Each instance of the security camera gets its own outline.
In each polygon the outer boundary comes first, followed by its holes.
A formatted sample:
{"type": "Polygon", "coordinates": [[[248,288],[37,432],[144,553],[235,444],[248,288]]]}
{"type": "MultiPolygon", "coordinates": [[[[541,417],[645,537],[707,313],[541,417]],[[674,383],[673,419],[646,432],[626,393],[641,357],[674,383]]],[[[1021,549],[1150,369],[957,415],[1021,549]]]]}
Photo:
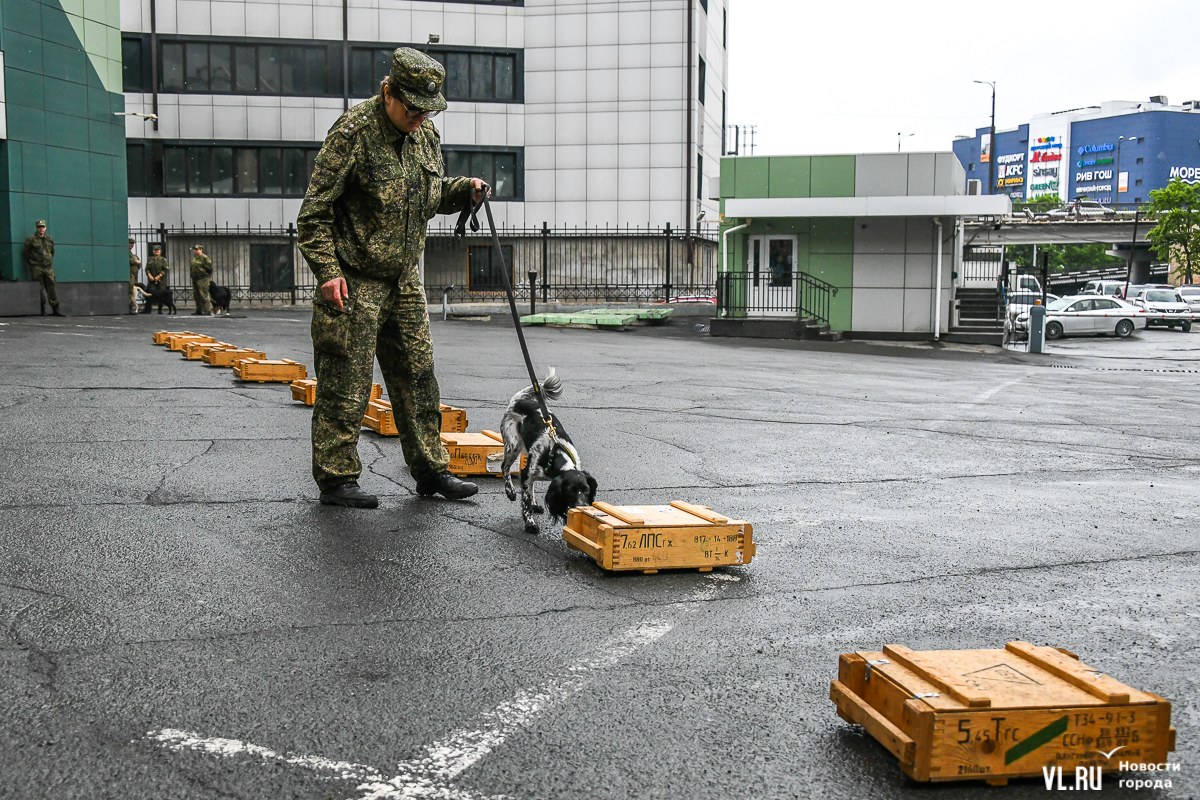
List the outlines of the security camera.
{"type": "Polygon", "coordinates": [[[440,42],[440,34],[429,34],[428,43],[431,44],[436,44],[440,42]]]}

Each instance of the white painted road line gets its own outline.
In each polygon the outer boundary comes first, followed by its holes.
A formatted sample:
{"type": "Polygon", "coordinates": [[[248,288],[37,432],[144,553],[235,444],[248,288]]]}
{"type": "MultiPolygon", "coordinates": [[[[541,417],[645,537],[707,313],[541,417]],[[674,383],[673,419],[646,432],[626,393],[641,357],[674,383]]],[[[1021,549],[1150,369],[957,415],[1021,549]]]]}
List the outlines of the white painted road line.
{"type": "Polygon", "coordinates": [[[146,738],[176,752],[190,750],[226,757],[247,755],[331,774],[327,777],[359,781],[358,790],[364,800],[482,800],[480,795],[452,786],[451,781],[501,745],[507,737],[530,724],[545,709],[583,689],[594,673],[612,666],[668,633],[673,625],[664,621],[647,621],[605,642],[592,656],[571,666],[536,689],[521,691],[512,699],[481,715],[477,726],[453,732],[446,738],[425,747],[426,756],[398,764],[394,777],[386,778],[382,772],[372,767],[315,756],[284,754],[234,739],[207,737],[173,728],[151,731],[146,738]]]}

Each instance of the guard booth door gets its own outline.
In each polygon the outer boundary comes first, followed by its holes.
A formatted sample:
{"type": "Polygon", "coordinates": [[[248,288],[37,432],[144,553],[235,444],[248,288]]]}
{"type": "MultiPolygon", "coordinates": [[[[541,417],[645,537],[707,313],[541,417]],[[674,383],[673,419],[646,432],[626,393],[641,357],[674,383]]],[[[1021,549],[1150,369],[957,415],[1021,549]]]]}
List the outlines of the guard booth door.
{"type": "Polygon", "coordinates": [[[748,237],[748,277],[748,292],[747,313],[752,316],[797,316],[797,237],[784,235],[759,235],[748,237]]]}

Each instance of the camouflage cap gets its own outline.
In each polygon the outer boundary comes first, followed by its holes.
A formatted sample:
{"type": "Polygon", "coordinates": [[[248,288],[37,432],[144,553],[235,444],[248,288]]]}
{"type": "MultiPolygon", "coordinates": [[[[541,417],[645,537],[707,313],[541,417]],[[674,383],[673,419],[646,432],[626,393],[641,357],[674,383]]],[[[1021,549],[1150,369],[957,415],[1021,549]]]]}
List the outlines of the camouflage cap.
{"type": "Polygon", "coordinates": [[[128,243],[131,244],[135,244],[136,242],[135,238],[133,237],[129,237],[128,239],[128,243]]]}
{"type": "Polygon", "coordinates": [[[46,220],[40,219],[35,221],[35,227],[46,227],[47,225],[46,220]]]}
{"type": "Polygon", "coordinates": [[[430,56],[408,47],[394,50],[391,69],[388,79],[389,85],[403,94],[405,100],[413,107],[428,111],[444,111],[448,106],[441,92],[445,76],[445,68],[430,56]]]}
{"type": "Polygon", "coordinates": [[[193,251],[194,250],[203,250],[204,246],[201,244],[197,243],[192,246],[193,251]]]}
{"type": "Polygon", "coordinates": [[[152,243],[151,248],[154,250],[162,250],[162,246],[160,243],[154,242],[156,243],[152,243]]]}

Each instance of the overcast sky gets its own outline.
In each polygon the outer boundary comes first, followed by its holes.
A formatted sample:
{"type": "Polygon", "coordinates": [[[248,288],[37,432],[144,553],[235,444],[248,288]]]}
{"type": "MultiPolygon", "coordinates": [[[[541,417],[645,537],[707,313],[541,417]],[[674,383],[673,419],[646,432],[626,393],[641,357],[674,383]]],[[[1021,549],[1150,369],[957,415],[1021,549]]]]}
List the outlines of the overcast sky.
{"type": "Polygon", "coordinates": [[[897,132],[916,134],[903,140],[904,151],[949,150],[955,134],[971,134],[990,123],[990,87],[972,84],[975,79],[997,82],[996,127],[1007,128],[1028,121],[1032,114],[1064,110],[1117,99],[1141,101],[1162,93],[1174,104],[1200,99],[1200,56],[1195,43],[1200,32],[1200,0],[1086,0],[1070,3],[832,0],[730,0],[728,123],[757,124],[756,155],[897,151],[897,132]]]}

